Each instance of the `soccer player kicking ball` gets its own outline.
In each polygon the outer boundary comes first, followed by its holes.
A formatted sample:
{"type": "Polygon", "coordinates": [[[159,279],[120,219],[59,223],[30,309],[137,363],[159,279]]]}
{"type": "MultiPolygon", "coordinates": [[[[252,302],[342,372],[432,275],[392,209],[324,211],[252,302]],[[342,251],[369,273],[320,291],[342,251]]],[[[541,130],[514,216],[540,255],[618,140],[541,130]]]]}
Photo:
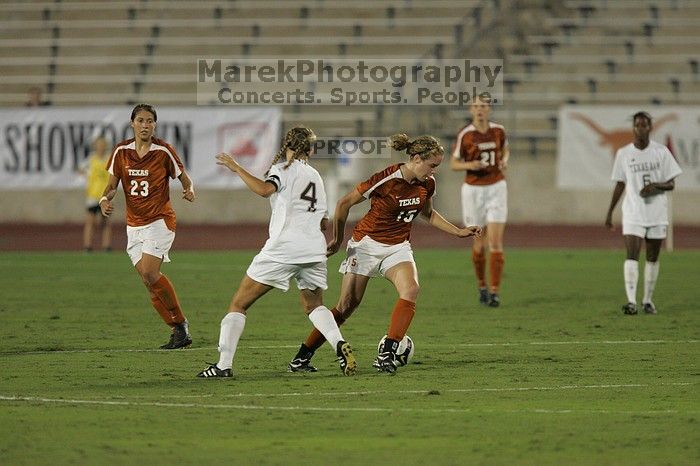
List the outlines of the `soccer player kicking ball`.
{"type": "MultiPolygon", "coordinates": [[[[407,162],[389,166],[358,185],[337,203],[334,219],[334,238],[328,245],[327,252],[329,256],[337,252],[343,242],[345,225],[351,207],[370,198],[371,204],[369,211],[357,224],[347,245],[347,256],[339,268],[343,276],[338,304],[331,310],[339,326],[346,321],[359,305],[371,277],[382,276],[392,282],[398,294],[398,299],[393,308],[386,339],[373,365],[381,372],[393,374],[397,368],[397,352],[399,343],[406,334],[414,315],[419,288],[417,271],[409,239],[412,223],[415,218],[422,216],[433,226],[450,234],[461,237],[480,236],[481,227],[458,228],[432,208],[432,197],[435,192],[435,180],[433,176],[443,159],[444,149],[433,136],[422,136],[412,140],[404,133],[392,136],[392,148],[406,152],[409,158],[407,162]]],[[[323,344],[325,336],[313,329],[288,367],[289,371],[317,371],[309,362],[315,351],[323,344]]]]}
{"type": "Polygon", "coordinates": [[[323,304],[322,295],[327,286],[326,246],[323,232],[327,226],[327,203],[323,182],[318,172],[307,163],[316,137],[310,129],[298,126],[289,131],[264,180],[255,177],[238,164],[230,155],[223,153],[217,156],[217,164],[225,166],[238,175],[253,192],[261,196],[270,198],[272,213],[269,226],[269,238],[258,255],[254,258],[231,301],[228,313],[221,321],[219,344],[219,361],[200,372],[197,377],[231,377],[233,360],[246,320],[247,310],[256,300],[275,287],[287,292],[290,279],[295,278],[301,294],[302,305],[315,328],[331,345],[336,352],[342,372],[347,376],[355,375],[356,362],[350,345],[344,340],[331,312],[323,304]]]}

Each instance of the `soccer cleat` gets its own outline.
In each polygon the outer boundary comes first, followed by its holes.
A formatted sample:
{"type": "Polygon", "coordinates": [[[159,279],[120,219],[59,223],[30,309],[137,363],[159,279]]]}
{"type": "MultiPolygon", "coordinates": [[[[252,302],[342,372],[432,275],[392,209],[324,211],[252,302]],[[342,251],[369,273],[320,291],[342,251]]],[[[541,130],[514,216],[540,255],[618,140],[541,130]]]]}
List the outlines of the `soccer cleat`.
{"type": "Polygon", "coordinates": [[[288,365],[288,372],[315,372],[318,370],[313,366],[309,363],[314,354],[314,351],[310,349],[303,343],[302,343],[297,353],[293,359],[288,365]]]}
{"type": "Polygon", "coordinates": [[[636,304],[629,302],[628,303],[622,306],[623,313],[626,315],[636,315],[638,312],[636,304]]]}
{"type": "Polygon", "coordinates": [[[484,306],[487,306],[489,303],[489,294],[486,288],[480,288],[479,291],[479,303],[484,306]]]}
{"type": "Polygon", "coordinates": [[[174,340],[174,332],[172,332],[170,336],[170,338],[168,342],[164,344],[159,347],[161,349],[172,349],[172,347],[174,340]]]}
{"type": "Polygon", "coordinates": [[[395,360],[395,353],[387,351],[388,352],[383,352],[378,355],[373,364],[374,367],[380,372],[385,372],[390,374],[394,374],[397,368],[397,364],[395,360]]]}
{"type": "Polygon", "coordinates": [[[297,357],[288,364],[288,372],[317,372],[317,368],[310,364],[310,358],[306,359],[300,358],[297,357]]]}
{"type": "Polygon", "coordinates": [[[209,363],[209,367],[198,373],[196,377],[205,378],[209,378],[218,377],[223,378],[232,377],[232,371],[230,368],[226,369],[219,369],[216,364],[209,363]]]}
{"type": "Polygon", "coordinates": [[[491,293],[489,297],[488,306],[491,307],[499,307],[500,305],[500,300],[499,296],[495,293],[491,293]]]}
{"type": "Polygon", "coordinates": [[[657,314],[657,310],[654,305],[653,303],[649,302],[643,304],[643,309],[646,315],[647,314],[657,314]]]}
{"type": "Polygon", "coordinates": [[[174,349],[183,348],[188,346],[192,344],[192,340],[188,328],[189,328],[187,319],[185,321],[179,324],[176,324],[171,335],[169,342],[165,344],[160,347],[162,349],[174,349]]]}
{"type": "Polygon", "coordinates": [[[351,376],[355,375],[356,371],[357,365],[351,346],[346,342],[342,340],[338,342],[336,351],[340,367],[343,374],[347,376],[351,376]]]}

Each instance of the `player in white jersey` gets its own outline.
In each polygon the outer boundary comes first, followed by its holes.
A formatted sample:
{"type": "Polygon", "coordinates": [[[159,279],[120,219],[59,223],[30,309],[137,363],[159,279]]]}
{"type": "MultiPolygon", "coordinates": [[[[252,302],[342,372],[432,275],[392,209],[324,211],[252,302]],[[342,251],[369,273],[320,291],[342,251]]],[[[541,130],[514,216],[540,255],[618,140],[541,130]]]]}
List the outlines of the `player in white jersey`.
{"type": "Polygon", "coordinates": [[[287,292],[290,279],[295,278],[300,291],[302,304],[309,318],[336,351],[341,369],[345,375],[355,375],[356,362],[350,346],[343,338],[332,313],[323,304],[323,290],[327,289],[326,242],[322,232],[328,225],[326,196],[323,182],[318,172],[307,163],[316,138],[310,128],[296,127],[287,132],[281,148],[266,175],[265,180],[261,180],[248,172],[229,155],[224,153],[217,155],[217,164],[225,166],[238,175],[253,192],[261,196],[270,198],[272,210],[269,228],[269,238],[259,254],[255,256],[231,301],[227,315],[221,321],[219,344],[219,362],[211,365],[199,373],[197,377],[231,377],[233,360],[239,340],[245,326],[247,309],[259,298],[275,287],[287,292]],[[284,157],[283,162],[277,162],[284,157]]]}
{"type": "Polygon", "coordinates": [[[626,259],[624,265],[624,279],[628,303],[623,306],[623,312],[628,315],[638,314],[636,296],[638,277],[638,262],[643,239],[646,249],[646,261],[644,271],[644,284],[643,309],[646,314],[656,314],[657,310],[652,301],[652,297],[659,271],[658,259],[662,242],[666,235],[668,223],[668,201],[665,193],[674,189],[674,179],[681,174],[681,169],[668,148],[649,139],[652,126],[651,116],[645,112],[638,112],[633,117],[634,142],[617,150],[611,179],[616,182],[605,223],[607,227],[612,229],[612,213],[623,192],[627,188],[622,207],[622,228],[626,249],[626,259]]]}

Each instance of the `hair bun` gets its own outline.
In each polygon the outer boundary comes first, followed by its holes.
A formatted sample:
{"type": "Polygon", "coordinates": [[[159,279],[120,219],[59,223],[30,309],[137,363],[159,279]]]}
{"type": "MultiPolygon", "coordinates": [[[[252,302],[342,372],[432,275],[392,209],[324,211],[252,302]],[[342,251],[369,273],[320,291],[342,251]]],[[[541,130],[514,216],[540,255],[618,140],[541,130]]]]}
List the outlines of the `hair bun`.
{"type": "Polygon", "coordinates": [[[410,145],[410,141],[408,135],[404,133],[399,133],[391,136],[391,140],[392,148],[398,151],[403,151],[407,149],[410,145]]]}

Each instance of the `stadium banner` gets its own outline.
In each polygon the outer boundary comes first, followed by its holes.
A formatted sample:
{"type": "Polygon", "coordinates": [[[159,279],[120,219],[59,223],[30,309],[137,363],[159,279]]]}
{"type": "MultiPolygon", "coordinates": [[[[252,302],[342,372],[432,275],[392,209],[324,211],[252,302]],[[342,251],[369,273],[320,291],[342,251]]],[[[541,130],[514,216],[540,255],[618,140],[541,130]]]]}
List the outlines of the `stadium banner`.
{"type": "MultiPolygon", "coordinates": [[[[92,107],[40,107],[28,109],[0,109],[0,190],[35,189],[72,189],[84,187],[85,179],[77,172],[81,164],[90,153],[91,141],[103,134],[111,145],[134,136],[130,124],[132,106],[96,106],[92,107]]],[[[263,175],[279,148],[281,113],[277,107],[252,108],[208,107],[197,106],[185,107],[164,107],[155,107],[158,114],[156,136],[173,145],[195,183],[195,189],[236,189],[245,187],[242,181],[226,168],[216,164],[215,155],[225,151],[234,156],[241,165],[258,176],[263,175]]],[[[173,189],[180,189],[178,181],[171,185],[173,189]]]]}
{"type": "Polygon", "coordinates": [[[562,106],[559,111],[559,118],[557,178],[557,187],[561,189],[580,190],[611,190],[614,184],[610,179],[615,155],[618,149],[632,142],[632,115],[641,110],[649,111],[653,119],[651,139],[667,146],[675,156],[683,172],[676,180],[676,190],[693,191],[700,190],[700,106],[655,106],[647,110],[642,106],[587,106],[562,106]]]}

